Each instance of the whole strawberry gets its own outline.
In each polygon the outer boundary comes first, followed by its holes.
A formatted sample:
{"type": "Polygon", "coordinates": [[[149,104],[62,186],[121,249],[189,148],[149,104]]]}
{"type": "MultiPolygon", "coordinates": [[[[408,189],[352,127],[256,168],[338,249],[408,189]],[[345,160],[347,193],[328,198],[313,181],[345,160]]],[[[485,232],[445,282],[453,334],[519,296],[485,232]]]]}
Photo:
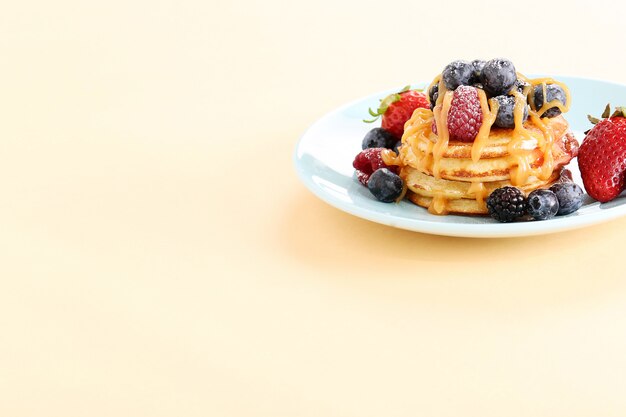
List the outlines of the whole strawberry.
{"type": "Polygon", "coordinates": [[[473,142],[477,135],[482,124],[483,116],[477,88],[469,86],[460,86],[454,91],[448,115],[447,122],[450,139],[465,142],[473,142]]]}
{"type": "Polygon", "coordinates": [[[381,124],[382,128],[388,131],[399,140],[404,132],[404,125],[411,117],[415,109],[420,108],[430,108],[430,103],[427,95],[417,90],[410,90],[410,86],[407,86],[399,92],[390,95],[381,100],[379,107],[376,111],[369,109],[369,113],[375,119],[363,121],[367,123],[372,123],[382,116],[382,120],[381,124]]]}
{"type": "Polygon", "coordinates": [[[585,189],[590,196],[599,202],[608,202],[617,197],[624,189],[624,180],[626,169],[626,108],[620,107],[609,117],[611,107],[607,106],[601,120],[589,116],[590,121],[596,125],[588,131],[579,149],[578,158],[578,163],[585,189]]]}

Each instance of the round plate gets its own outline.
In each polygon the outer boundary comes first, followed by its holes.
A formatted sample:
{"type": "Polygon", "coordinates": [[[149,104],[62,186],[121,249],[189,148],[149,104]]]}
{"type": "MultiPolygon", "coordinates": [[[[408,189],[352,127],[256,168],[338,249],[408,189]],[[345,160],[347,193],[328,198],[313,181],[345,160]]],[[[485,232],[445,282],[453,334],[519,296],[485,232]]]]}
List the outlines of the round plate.
{"type": "MultiPolygon", "coordinates": [[[[441,235],[469,237],[508,237],[544,234],[578,228],[609,220],[626,214],[626,197],[623,195],[608,203],[600,204],[586,195],[583,205],[577,212],[545,221],[526,221],[514,223],[500,223],[488,217],[450,215],[442,216],[432,215],[425,209],[406,201],[388,204],[377,201],[356,179],[352,165],[353,158],[361,151],[361,142],[365,134],[378,124],[366,124],[361,120],[368,117],[368,108],[377,108],[380,99],[399,89],[394,89],[375,94],[348,104],[329,113],[313,124],[302,136],[296,148],[294,159],[299,177],[315,195],[338,209],[362,218],[387,225],[408,230],[441,235]]],[[[571,77],[552,76],[558,80],[564,82],[570,89],[573,101],[570,111],[565,116],[580,143],[584,134],[591,126],[587,119],[587,114],[599,115],[608,102],[614,105],[626,104],[626,86],[605,81],[571,77]]],[[[572,172],[577,183],[582,186],[576,160],[567,166],[572,172]]],[[[428,83],[412,84],[420,88],[426,87],[428,83]]]]}

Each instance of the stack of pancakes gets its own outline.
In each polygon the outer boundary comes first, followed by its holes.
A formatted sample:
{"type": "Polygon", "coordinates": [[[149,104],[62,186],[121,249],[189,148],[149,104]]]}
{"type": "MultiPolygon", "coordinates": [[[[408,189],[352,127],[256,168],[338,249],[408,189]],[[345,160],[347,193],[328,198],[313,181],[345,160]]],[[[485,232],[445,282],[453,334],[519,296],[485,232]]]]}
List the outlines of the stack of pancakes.
{"type": "Polygon", "coordinates": [[[430,129],[424,129],[425,123],[433,123],[417,112],[406,124],[399,156],[401,163],[400,175],[407,185],[407,196],[413,203],[427,208],[433,214],[488,214],[485,199],[491,192],[500,187],[513,185],[527,193],[539,188],[546,188],[559,180],[562,168],[577,154],[578,144],[563,116],[539,119],[530,118],[523,125],[526,134],[522,137],[513,129],[492,128],[487,139],[480,144],[480,157],[474,160],[472,154],[473,143],[450,141],[439,156],[436,149],[437,136],[430,129]]]}

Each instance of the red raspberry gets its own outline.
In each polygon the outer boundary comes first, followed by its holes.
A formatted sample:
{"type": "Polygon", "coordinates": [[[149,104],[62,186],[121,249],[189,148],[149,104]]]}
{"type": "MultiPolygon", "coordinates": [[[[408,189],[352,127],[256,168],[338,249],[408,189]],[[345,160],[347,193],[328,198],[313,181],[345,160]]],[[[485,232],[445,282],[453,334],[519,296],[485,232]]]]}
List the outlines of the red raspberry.
{"type": "Polygon", "coordinates": [[[386,148],[369,148],[360,152],[355,158],[353,162],[353,166],[356,170],[357,178],[363,185],[367,186],[370,175],[378,169],[383,168],[387,168],[397,174],[397,166],[389,166],[385,164],[381,156],[381,152],[386,148]]]}
{"type": "Polygon", "coordinates": [[[607,115],[611,112],[606,109],[603,120],[597,121],[596,125],[588,132],[579,149],[578,158],[578,163],[585,188],[588,194],[597,201],[604,202],[610,201],[617,197],[625,188],[626,158],[626,108],[619,108],[611,117],[607,115]]]}
{"type": "Polygon", "coordinates": [[[477,89],[470,86],[459,86],[454,92],[447,120],[448,128],[450,139],[465,142],[473,142],[477,135],[482,124],[483,116],[477,89]]]}

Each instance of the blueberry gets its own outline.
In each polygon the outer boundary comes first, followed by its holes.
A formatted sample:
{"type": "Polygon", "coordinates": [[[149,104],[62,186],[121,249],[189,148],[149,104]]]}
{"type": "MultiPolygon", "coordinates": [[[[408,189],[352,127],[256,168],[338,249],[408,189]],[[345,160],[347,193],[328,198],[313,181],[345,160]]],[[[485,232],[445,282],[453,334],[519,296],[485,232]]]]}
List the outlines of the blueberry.
{"type": "Polygon", "coordinates": [[[471,85],[471,80],[474,70],[472,64],[466,61],[458,60],[447,65],[442,72],[442,77],[445,85],[448,90],[453,90],[462,85],[471,85]]]}
{"type": "Polygon", "coordinates": [[[393,148],[397,140],[390,132],[382,128],[374,128],[367,133],[364,138],[362,142],[362,149],[375,148],[386,148],[390,149],[393,148]]]}
{"type": "Polygon", "coordinates": [[[528,196],[527,201],[527,208],[528,214],[532,216],[536,220],[545,220],[555,217],[559,209],[559,202],[555,193],[550,190],[542,189],[532,191],[528,196]]]}
{"type": "Polygon", "coordinates": [[[397,175],[386,168],[380,168],[371,175],[367,184],[368,188],[377,200],[388,203],[392,202],[399,198],[402,193],[404,185],[403,180],[397,175]]]}
{"type": "Polygon", "coordinates": [[[428,95],[429,93],[429,97],[431,110],[433,109],[435,105],[438,98],[439,83],[435,83],[429,90],[428,95]]]}
{"type": "Polygon", "coordinates": [[[489,96],[493,97],[506,94],[511,90],[517,79],[517,74],[514,66],[512,62],[506,59],[499,58],[488,61],[483,68],[482,73],[481,80],[480,80],[489,96]]]}
{"type": "MultiPolygon", "coordinates": [[[[515,97],[511,96],[506,96],[502,95],[495,97],[499,105],[498,111],[494,125],[498,127],[505,128],[515,128],[514,117],[515,97]]],[[[525,104],[523,118],[522,122],[526,121],[528,117],[528,108],[525,104]]]]}
{"type": "Polygon", "coordinates": [[[557,215],[566,215],[576,211],[583,205],[583,191],[581,187],[572,182],[566,183],[558,183],[551,186],[550,189],[557,197],[559,204],[559,209],[557,215]]]}
{"type": "Polygon", "coordinates": [[[481,79],[482,71],[486,63],[486,61],[482,60],[475,60],[471,62],[471,64],[473,68],[472,80],[472,84],[478,83],[481,79]]]}
{"type": "Polygon", "coordinates": [[[394,146],[393,149],[396,154],[399,154],[399,149],[402,143],[401,140],[398,140],[394,146]]]}
{"type": "Polygon", "coordinates": [[[525,88],[530,86],[530,84],[525,81],[521,79],[517,79],[514,84],[516,88],[519,92],[523,94],[525,88]]]}
{"type": "Polygon", "coordinates": [[[439,93],[437,92],[435,92],[433,97],[433,101],[430,104],[430,109],[433,110],[436,105],[436,101],[437,103],[439,93]]]}
{"type": "MultiPolygon", "coordinates": [[[[560,102],[564,105],[566,105],[566,95],[563,89],[559,85],[553,84],[547,84],[546,87],[547,102],[550,102],[554,100],[558,100],[560,102]]],[[[544,101],[543,84],[541,84],[534,87],[534,102],[536,110],[540,110],[544,106],[544,101]]],[[[542,114],[542,117],[548,117],[550,118],[555,117],[561,114],[561,110],[556,107],[551,107],[542,114]]]]}

